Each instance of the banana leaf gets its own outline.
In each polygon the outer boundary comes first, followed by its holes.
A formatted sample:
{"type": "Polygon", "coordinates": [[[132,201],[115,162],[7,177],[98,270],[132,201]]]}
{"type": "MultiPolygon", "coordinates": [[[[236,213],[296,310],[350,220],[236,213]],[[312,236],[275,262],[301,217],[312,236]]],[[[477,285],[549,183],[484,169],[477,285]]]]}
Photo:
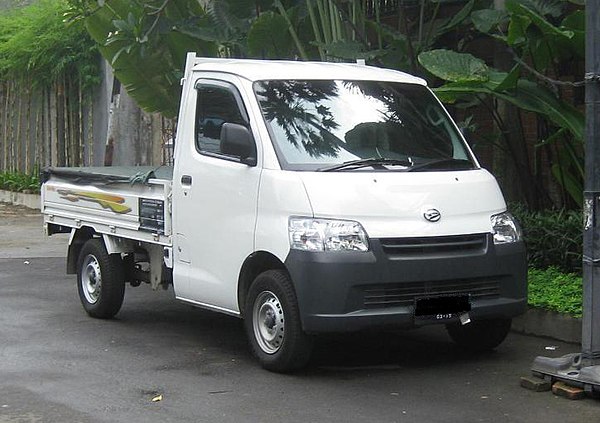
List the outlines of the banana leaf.
{"type": "Polygon", "coordinates": [[[180,93],[179,81],[184,65],[185,51],[195,51],[206,56],[214,56],[218,53],[216,43],[204,41],[178,31],[172,22],[179,22],[185,16],[204,13],[198,2],[191,0],[170,1],[161,14],[152,14],[152,9],[144,8],[139,3],[122,0],[113,0],[104,4],[85,18],[86,28],[92,37],[100,46],[100,53],[111,63],[115,75],[138,105],[148,112],[159,112],[166,117],[176,117],[179,105],[180,93]]]}
{"type": "Polygon", "coordinates": [[[421,53],[418,57],[419,63],[426,69],[434,75],[444,80],[459,83],[480,82],[484,82],[488,80],[489,69],[483,60],[475,57],[471,54],[459,53],[450,50],[438,49],[421,53]]]}
{"type": "Polygon", "coordinates": [[[585,122],[583,113],[578,110],[568,103],[557,98],[550,90],[524,78],[518,80],[514,89],[499,91],[495,90],[510,74],[495,72],[492,77],[485,82],[472,82],[448,83],[433,90],[446,102],[452,102],[466,95],[483,94],[497,97],[510,103],[521,109],[539,114],[558,127],[567,129],[577,141],[583,143],[585,122]]]}

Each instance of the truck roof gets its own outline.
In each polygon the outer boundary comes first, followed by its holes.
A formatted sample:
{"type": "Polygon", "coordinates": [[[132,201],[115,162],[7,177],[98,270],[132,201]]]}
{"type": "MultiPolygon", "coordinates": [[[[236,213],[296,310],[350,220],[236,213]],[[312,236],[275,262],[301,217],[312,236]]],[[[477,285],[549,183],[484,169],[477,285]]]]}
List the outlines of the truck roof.
{"type": "Polygon", "coordinates": [[[321,80],[325,79],[348,80],[372,80],[398,82],[426,85],[426,80],[403,72],[360,64],[342,63],[295,61],[270,60],[232,59],[207,58],[197,57],[192,52],[188,56],[188,69],[192,67],[194,71],[211,71],[228,73],[237,75],[251,81],[286,79],[304,80],[308,79],[321,80]],[[192,59],[191,67],[189,61],[192,59]]]}

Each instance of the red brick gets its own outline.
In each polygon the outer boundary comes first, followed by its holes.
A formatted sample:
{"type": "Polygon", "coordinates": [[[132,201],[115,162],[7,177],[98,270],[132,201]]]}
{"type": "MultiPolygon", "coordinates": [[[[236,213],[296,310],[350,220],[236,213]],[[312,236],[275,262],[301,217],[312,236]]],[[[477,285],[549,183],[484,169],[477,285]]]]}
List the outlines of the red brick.
{"type": "Polygon", "coordinates": [[[565,397],[569,399],[574,400],[582,399],[586,395],[583,389],[576,387],[570,386],[563,382],[557,382],[553,384],[552,389],[553,394],[565,397]]]}

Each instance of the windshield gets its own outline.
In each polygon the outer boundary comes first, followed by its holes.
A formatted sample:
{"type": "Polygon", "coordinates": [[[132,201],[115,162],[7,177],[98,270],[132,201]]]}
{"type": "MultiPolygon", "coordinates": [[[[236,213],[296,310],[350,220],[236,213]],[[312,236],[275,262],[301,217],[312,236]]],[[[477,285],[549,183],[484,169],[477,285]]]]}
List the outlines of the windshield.
{"type": "Polygon", "coordinates": [[[413,166],[421,171],[474,169],[474,165],[460,135],[445,111],[429,90],[422,85],[376,81],[287,80],[257,81],[254,87],[263,115],[271,133],[276,151],[282,168],[289,170],[408,170],[413,166]]]}

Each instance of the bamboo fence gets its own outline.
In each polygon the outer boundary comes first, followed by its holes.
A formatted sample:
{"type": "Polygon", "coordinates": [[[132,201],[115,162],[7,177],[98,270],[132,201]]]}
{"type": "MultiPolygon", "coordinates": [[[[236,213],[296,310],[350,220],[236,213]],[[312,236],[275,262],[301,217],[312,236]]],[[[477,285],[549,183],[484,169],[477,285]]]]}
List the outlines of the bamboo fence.
{"type": "Polygon", "coordinates": [[[64,77],[49,88],[43,89],[34,89],[30,81],[0,81],[0,171],[21,172],[30,174],[47,165],[58,166],[80,166],[90,164],[93,156],[91,106],[92,102],[91,93],[84,93],[78,83],[64,77]]]}
{"type": "MultiPolygon", "coordinates": [[[[79,83],[67,77],[62,77],[49,88],[39,89],[33,88],[31,81],[0,81],[0,172],[16,172],[32,174],[47,166],[89,166],[101,164],[113,164],[104,162],[108,147],[104,141],[94,143],[94,117],[93,98],[96,93],[83,90],[79,83]]],[[[144,133],[144,139],[134,140],[131,149],[138,150],[144,148],[145,143],[151,142],[150,150],[155,151],[130,164],[151,165],[172,164],[172,140],[175,130],[175,122],[156,116],[144,115],[151,123],[149,131],[156,134],[148,136],[148,132],[144,133]]]]}

